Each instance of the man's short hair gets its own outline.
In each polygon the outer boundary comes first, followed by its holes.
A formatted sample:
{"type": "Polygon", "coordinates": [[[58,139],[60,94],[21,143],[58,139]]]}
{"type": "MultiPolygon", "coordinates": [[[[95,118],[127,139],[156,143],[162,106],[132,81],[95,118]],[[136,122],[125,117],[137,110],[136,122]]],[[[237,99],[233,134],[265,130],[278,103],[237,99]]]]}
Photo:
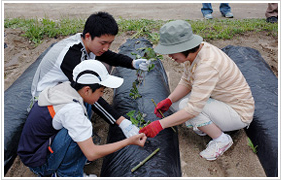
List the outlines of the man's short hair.
{"type": "Polygon", "coordinates": [[[113,16],[106,12],[97,12],[99,13],[95,13],[89,16],[85,24],[82,36],[85,38],[85,34],[88,33],[90,33],[92,40],[96,37],[99,37],[103,35],[117,35],[118,31],[118,27],[117,23],[113,17],[113,16]]]}

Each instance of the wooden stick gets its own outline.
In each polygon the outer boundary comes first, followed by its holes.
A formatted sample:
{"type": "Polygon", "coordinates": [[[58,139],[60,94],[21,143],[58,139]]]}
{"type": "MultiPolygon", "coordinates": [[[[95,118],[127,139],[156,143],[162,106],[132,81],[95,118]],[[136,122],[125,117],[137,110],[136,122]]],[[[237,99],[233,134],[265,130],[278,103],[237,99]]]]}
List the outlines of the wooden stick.
{"type": "Polygon", "coordinates": [[[158,148],[146,158],[138,164],[138,165],[131,169],[131,172],[133,172],[137,170],[137,169],[143,165],[154,155],[161,149],[159,148],[158,148]]]}
{"type": "MultiPolygon", "coordinates": [[[[162,110],[158,109],[159,113],[161,114],[164,119],[165,117],[161,111],[162,110]]],[[[155,107],[157,106],[157,105],[153,99],[150,100],[154,103],[155,107]]],[[[170,128],[172,128],[175,133],[177,131],[172,127],[170,128]]]]}

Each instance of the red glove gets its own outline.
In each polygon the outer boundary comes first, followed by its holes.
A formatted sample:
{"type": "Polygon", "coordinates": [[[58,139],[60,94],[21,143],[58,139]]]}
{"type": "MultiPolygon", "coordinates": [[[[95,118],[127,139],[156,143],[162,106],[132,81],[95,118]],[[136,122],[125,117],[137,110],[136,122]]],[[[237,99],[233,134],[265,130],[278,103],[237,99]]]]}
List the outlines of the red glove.
{"type": "Polygon", "coordinates": [[[155,137],[162,129],[163,131],[163,129],[158,119],[157,121],[151,122],[151,123],[140,130],[139,129],[139,133],[143,133],[148,137],[155,137]]]}
{"type": "Polygon", "coordinates": [[[159,110],[163,113],[167,111],[172,104],[172,101],[168,98],[165,99],[157,104],[156,108],[155,106],[154,115],[155,113],[157,117],[162,118],[162,116],[158,110],[159,110]]]}

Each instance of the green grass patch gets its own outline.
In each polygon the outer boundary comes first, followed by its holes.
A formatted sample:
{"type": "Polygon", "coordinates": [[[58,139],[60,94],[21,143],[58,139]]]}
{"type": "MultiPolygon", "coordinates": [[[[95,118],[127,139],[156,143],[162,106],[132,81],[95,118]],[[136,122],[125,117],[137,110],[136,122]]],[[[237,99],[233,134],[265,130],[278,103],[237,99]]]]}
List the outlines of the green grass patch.
{"type": "MultiPolygon", "coordinates": [[[[255,33],[264,31],[268,33],[266,34],[275,38],[279,37],[278,36],[278,23],[268,23],[263,19],[245,19],[241,20],[231,19],[213,19],[211,20],[186,20],[191,24],[194,34],[197,34],[203,37],[205,41],[221,39],[231,39],[235,36],[243,34],[249,32],[255,33]]],[[[55,21],[48,18],[39,19],[37,18],[30,19],[16,18],[11,19],[4,19],[4,28],[19,28],[25,33],[22,35],[26,37],[30,40],[36,45],[40,44],[44,37],[50,37],[50,38],[62,36],[66,36],[74,34],[83,31],[85,19],[76,19],[62,18],[55,21]]],[[[132,34],[132,38],[145,37],[154,44],[157,44],[159,40],[159,36],[158,32],[161,26],[170,21],[157,20],[139,19],[134,20],[132,19],[128,19],[118,18],[117,22],[119,26],[119,33],[127,33],[132,34]]]]}

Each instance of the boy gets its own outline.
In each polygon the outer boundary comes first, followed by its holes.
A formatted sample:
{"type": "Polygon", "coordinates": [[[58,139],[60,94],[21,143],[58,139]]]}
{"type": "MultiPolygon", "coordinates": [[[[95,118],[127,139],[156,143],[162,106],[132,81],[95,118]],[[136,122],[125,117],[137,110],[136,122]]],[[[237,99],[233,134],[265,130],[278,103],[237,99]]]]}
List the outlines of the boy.
{"type": "MultiPolygon", "coordinates": [[[[109,50],[110,46],[114,40],[118,32],[118,26],[114,18],[110,14],[103,12],[99,12],[91,15],[87,20],[82,34],[79,33],[61,41],[54,45],[43,58],[35,74],[31,89],[32,97],[33,97],[32,101],[36,101],[39,94],[42,90],[48,87],[54,86],[59,83],[67,81],[72,81],[72,72],[75,66],[82,61],[89,59],[95,59],[113,66],[121,66],[126,68],[148,70],[148,61],[144,59],[140,59],[134,60],[127,56],[115,53],[109,50]]],[[[138,133],[138,128],[135,126],[118,112],[113,109],[102,97],[96,102],[88,106],[88,114],[91,118],[91,106],[96,113],[110,124],[118,124],[127,138],[138,133]]],[[[33,102],[31,104],[32,107],[33,102]]]]}
{"type": "Polygon", "coordinates": [[[137,145],[143,147],[147,137],[143,134],[136,135],[115,143],[103,145],[95,145],[92,140],[92,124],[88,118],[86,109],[84,103],[92,104],[98,100],[103,94],[105,87],[117,88],[123,83],[123,79],[115,76],[109,75],[107,70],[101,62],[94,60],[84,60],[73,69],[73,82],[66,81],[53,87],[47,88],[40,93],[38,100],[31,109],[23,129],[18,148],[18,154],[23,163],[31,169],[32,171],[40,176],[50,176],[55,173],[58,176],[78,177],[83,176],[83,169],[86,159],[92,161],[114,152],[130,144],[137,145]]]}

